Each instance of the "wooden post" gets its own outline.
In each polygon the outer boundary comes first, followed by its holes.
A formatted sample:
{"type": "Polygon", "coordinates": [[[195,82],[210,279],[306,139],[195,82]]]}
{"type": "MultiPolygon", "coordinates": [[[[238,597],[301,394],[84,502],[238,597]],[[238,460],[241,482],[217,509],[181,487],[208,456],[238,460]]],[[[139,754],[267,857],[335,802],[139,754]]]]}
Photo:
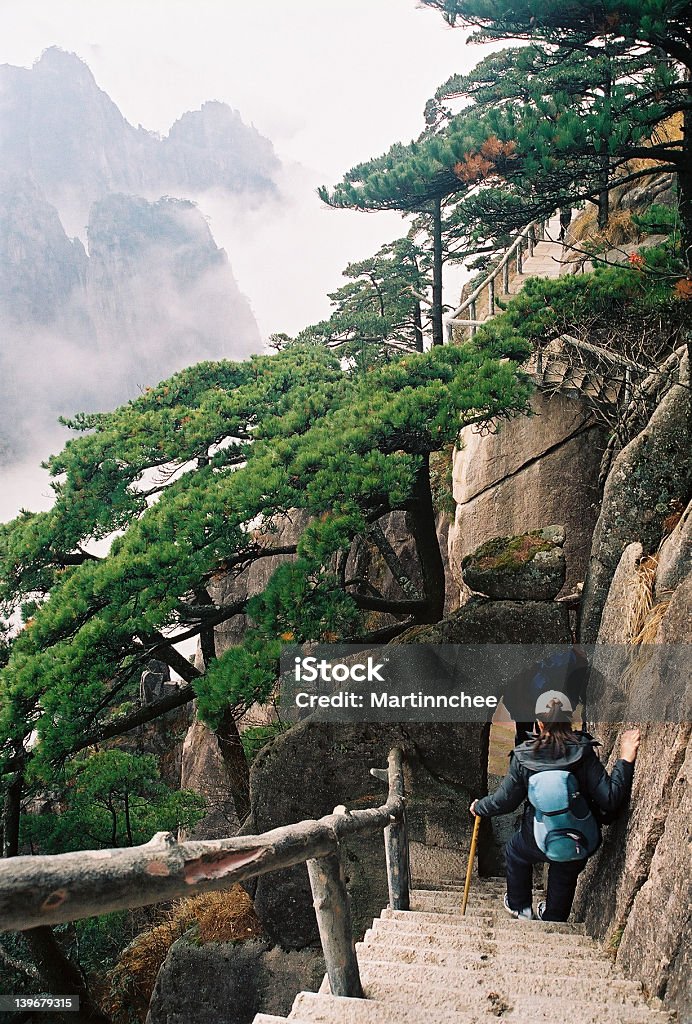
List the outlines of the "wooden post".
{"type": "Polygon", "coordinates": [[[529,227],[528,236],[528,256],[533,258],[534,252],[535,238],[534,229],[533,225],[529,227]]]}
{"type": "Polygon", "coordinates": [[[523,270],[523,255],[522,244],[521,239],[517,245],[516,254],[516,270],[517,274],[522,274],[523,270]]]}
{"type": "MultiPolygon", "coordinates": [[[[477,319],[476,304],[475,300],[470,303],[469,311],[470,313],[470,318],[473,322],[477,319]]],[[[470,329],[470,334],[472,338],[475,335],[477,328],[473,323],[470,329]]]]}
{"type": "Polygon", "coordinates": [[[345,885],[340,858],[337,854],[330,854],[319,859],[308,859],[307,866],[322,946],[332,995],[356,998],[364,998],[354,945],[348,892],[345,885]]]}
{"type": "Polygon", "coordinates": [[[505,295],[510,294],[509,275],[509,259],[507,259],[503,267],[503,292],[505,295]]]}
{"type": "MultiPolygon", "coordinates": [[[[405,807],[401,821],[394,821],[384,829],[385,848],[390,908],[396,910],[410,910],[410,876],[408,834],[405,807]]],[[[389,794],[404,799],[403,771],[401,750],[396,748],[390,756],[388,771],[389,794]]]]}
{"type": "Polygon", "coordinates": [[[489,316],[495,316],[495,279],[493,276],[488,283],[488,304],[489,316]]]}

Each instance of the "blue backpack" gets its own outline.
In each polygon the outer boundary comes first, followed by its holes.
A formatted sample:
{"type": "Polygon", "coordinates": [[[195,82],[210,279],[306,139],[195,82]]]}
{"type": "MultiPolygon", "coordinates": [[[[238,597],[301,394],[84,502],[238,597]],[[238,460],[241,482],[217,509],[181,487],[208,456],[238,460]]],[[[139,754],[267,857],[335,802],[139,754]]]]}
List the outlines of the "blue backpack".
{"type": "Polygon", "coordinates": [[[580,793],[578,779],[573,773],[565,770],[546,770],[537,772],[530,777],[528,784],[528,799],[534,809],[534,837],[539,848],[545,854],[549,861],[564,862],[583,859],[594,853],[600,842],[600,829],[585,799],[580,793]]]}

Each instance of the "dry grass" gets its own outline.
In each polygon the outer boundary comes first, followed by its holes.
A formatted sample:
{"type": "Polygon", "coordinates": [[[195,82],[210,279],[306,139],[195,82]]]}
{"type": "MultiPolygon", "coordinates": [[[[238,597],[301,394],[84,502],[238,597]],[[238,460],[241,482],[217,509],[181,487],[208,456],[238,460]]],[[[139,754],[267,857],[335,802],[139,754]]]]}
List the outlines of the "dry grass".
{"type": "Polygon", "coordinates": [[[655,640],[660,624],[668,609],[670,600],[659,602],[651,607],[643,622],[639,631],[632,639],[631,643],[635,645],[643,645],[652,644],[655,640]]]}
{"type": "Polygon", "coordinates": [[[107,990],[100,1000],[102,1007],[115,1024],[130,1024],[135,1019],[144,1022],[158,973],[173,943],[185,932],[194,927],[199,943],[240,941],[261,936],[262,930],[249,895],[238,884],[229,891],[208,893],[174,903],[162,923],[136,937],[123,952],[116,967],[109,973],[107,990]]]}
{"type": "MultiPolygon", "coordinates": [[[[598,213],[595,206],[590,205],[578,216],[570,227],[567,239],[568,243],[573,244],[588,241],[589,245],[598,248],[611,249],[640,240],[641,236],[641,231],[633,221],[630,210],[616,210],[610,214],[607,226],[603,230],[599,229],[597,223],[598,213]]],[[[577,259],[583,254],[576,252],[571,254],[572,258],[577,259]]]]}
{"type": "Polygon", "coordinates": [[[632,579],[626,595],[625,609],[625,637],[627,643],[636,643],[636,638],[641,632],[653,607],[653,591],[658,561],[658,554],[642,559],[632,579]]]}

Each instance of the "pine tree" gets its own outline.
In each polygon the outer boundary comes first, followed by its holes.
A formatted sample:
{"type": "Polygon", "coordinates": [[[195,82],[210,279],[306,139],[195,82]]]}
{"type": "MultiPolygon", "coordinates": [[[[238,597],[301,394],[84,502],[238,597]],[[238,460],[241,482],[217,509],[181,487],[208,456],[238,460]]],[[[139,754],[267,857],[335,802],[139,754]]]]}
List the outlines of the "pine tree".
{"type": "MultiPolygon", "coordinates": [[[[669,169],[677,174],[684,252],[688,265],[692,248],[692,6],[685,0],[575,0],[567,5],[546,0],[521,0],[510,4],[503,0],[422,0],[425,5],[440,10],[449,23],[475,27],[474,39],[481,42],[500,39],[526,40],[533,44],[527,49],[542,59],[545,70],[537,69],[547,87],[556,73],[561,81],[554,105],[542,109],[530,84],[537,81],[531,68],[528,73],[529,89],[516,92],[516,100],[536,109],[534,121],[530,117],[522,124],[526,156],[533,156],[526,172],[547,169],[550,153],[572,165],[575,191],[588,199],[599,197],[602,211],[608,190],[624,181],[669,169]],[[593,159],[593,168],[601,172],[599,193],[591,185],[578,187],[586,156],[593,159]],[[677,117],[682,123],[681,138],[667,128],[677,117]],[[536,141],[533,154],[526,144],[533,129],[536,141]],[[565,79],[565,70],[577,73],[571,83],[565,79]],[[650,167],[630,166],[634,161],[647,161],[650,167]]],[[[470,90],[491,102],[501,97],[504,72],[495,61],[495,75],[488,74],[470,90]]],[[[508,59],[516,68],[525,60],[515,51],[517,56],[508,59]]]]}
{"type": "Polygon", "coordinates": [[[373,257],[348,264],[342,274],[349,282],[329,295],[334,311],[329,319],[308,327],[299,334],[296,340],[298,344],[318,342],[338,351],[341,356],[352,359],[355,365],[364,368],[398,351],[424,351],[424,319],[422,308],[429,279],[427,254],[410,236],[383,245],[373,257]]]}
{"type": "MultiPolygon", "coordinates": [[[[318,346],[298,346],[240,363],[205,363],[180,373],[113,413],[77,416],[71,425],[84,431],[49,461],[57,499],[50,512],[24,513],[0,529],[0,615],[24,620],[0,675],[0,727],[5,777],[38,785],[50,783],[57,768],[78,754],[197,697],[199,710],[227,746],[234,740],[235,717],[274,691],[281,640],[374,639],[395,635],[413,623],[436,621],[442,614],[445,578],[436,534],[428,465],[429,455],[454,441],[463,423],[485,421],[525,407],[529,387],[512,362],[498,362],[498,355],[518,356],[511,346],[499,351],[462,346],[406,355],[363,374],[344,371],[337,356],[318,346]],[[392,510],[406,510],[417,546],[425,593],[388,600],[344,578],[345,557],[354,539],[367,537],[373,523],[392,510]],[[259,596],[220,604],[212,600],[213,580],[277,553],[296,556],[279,567],[259,596]],[[135,700],[142,667],[152,656],[167,663],[184,681],[174,695],[132,710],[122,706],[135,700]],[[303,509],[312,518],[296,547],[271,542],[277,522],[290,509],[303,509]],[[244,612],[251,622],[241,644],[216,658],[213,628],[244,612]],[[198,638],[205,666],[196,669],[174,646],[187,638],[198,638]],[[381,632],[368,628],[372,611],[390,613],[392,625],[381,632]],[[94,554],[93,541],[112,538],[107,555],[94,554]]],[[[247,806],[247,790],[235,794],[237,807],[247,806]]]]}

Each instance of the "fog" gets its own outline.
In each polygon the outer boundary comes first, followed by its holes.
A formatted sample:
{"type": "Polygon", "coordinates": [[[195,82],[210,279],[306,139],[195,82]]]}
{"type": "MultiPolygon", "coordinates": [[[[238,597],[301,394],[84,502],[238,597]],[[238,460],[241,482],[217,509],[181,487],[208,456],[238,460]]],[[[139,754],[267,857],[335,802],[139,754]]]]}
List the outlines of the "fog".
{"type": "MultiPolygon", "coordinates": [[[[253,202],[219,191],[181,197],[195,200],[217,243],[226,250],[234,276],[258,323],[260,338],[251,344],[209,346],[200,328],[195,348],[195,319],[213,304],[214,288],[195,297],[156,285],[157,307],[179,320],[181,344],[170,369],[201,359],[219,357],[241,358],[278,330],[292,334],[329,314],[328,293],[342,285],[341,271],[349,261],[366,257],[408,229],[398,214],[329,210],[316,195],[317,185],[335,183],[349,167],[421,132],[424,102],[449,74],[471,66],[482,54],[464,47],[463,34],[450,30],[434,12],[417,10],[414,0],[301,1],[292,5],[270,0],[260,6],[179,0],[93,4],[82,0],[33,0],[6,5],[0,60],[29,67],[46,47],[57,45],[79,54],[129,121],[165,135],[173,121],[210,98],[228,102],[272,141],[282,164],[275,197],[253,202]]],[[[40,461],[61,448],[70,433],[56,423],[56,415],[112,406],[155,382],[150,375],[171,333],[148,330],[145,351],[135,345],[99,344],[89,350],[59,331],[25,342],[26,359],[12,359],[12,371],[0,384],[0,389],[20,397],[22,448],[20,460],[0,467],[0,520],[12,517],[21,508],[47,508],[52,494],[40,461]]],[[[68,234],[86,239],[84,212],[78,201],[59,212],[68,234]]],[[[455,304],[459,288],[459,273],[448,275],[445,300],[455,304]]]]}

